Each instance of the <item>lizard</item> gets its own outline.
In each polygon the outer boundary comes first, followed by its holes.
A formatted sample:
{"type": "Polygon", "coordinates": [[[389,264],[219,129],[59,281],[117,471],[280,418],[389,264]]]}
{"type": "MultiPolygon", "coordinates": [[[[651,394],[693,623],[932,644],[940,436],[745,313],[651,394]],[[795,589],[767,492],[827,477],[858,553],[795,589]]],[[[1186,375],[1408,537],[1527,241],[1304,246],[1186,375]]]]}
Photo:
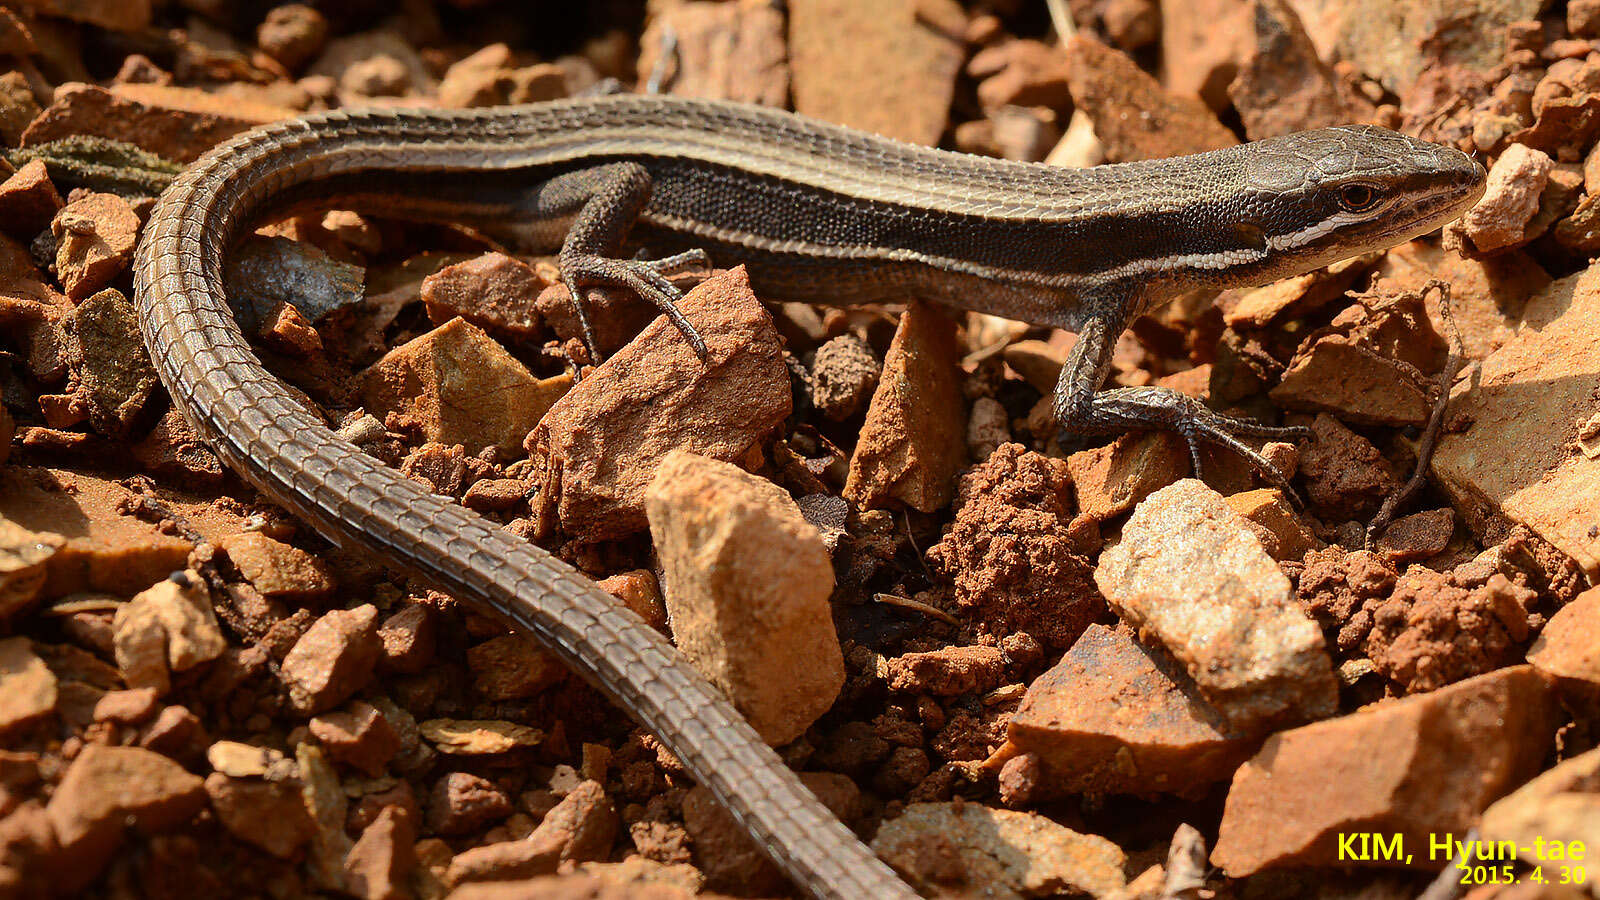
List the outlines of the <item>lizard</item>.
{"type": "Polygon", "coordinates": [[[854,304],[915,299],[1077,332],[1053,399],[1063,447],[1134,429],[1172,429],[1184,437],[1197,468],[1202,444],[1219,444],[1245,456],[1270,482],[1288,488],[1287,479],[1242,439],[1300,436],[1303,431],[1226,417],[1175,391],[1154,387],[1104,389],[1116,340],[1134,317],[1189,289],[1256,286],[1424,235],[1466,211],[1484,191],[1485,170],[1467,154],[1380,128],[1358,125],[1308,131],[1189,156],[1076,169],[992,159],[915,146],[768,108],[674,97],[613,95],[473,110],[339,110],[256,127],[214,148],[175,179],[153,208],[135,255],[135,291],[144,341],[174,404],[231,469],[332,541],[372,551],[540,641],[658,736],[800,888],[816,898],[909,897],[915,893],[811,795],[733,707],[659,634],[558,558],[388,468],[338,436],[261,365],[229,311],[222,276],[225,251],[260,219],[317,204],[473,224],[530,249],[554,250],[592,351],[583,293],[600,285],[627,288],[659,307],[698,351],[705,344],[677,308],[679,275],[743,263],[762,299],[854,304]],[[642,245],[656,256],[627,255],[625,245],[642,245]]]}

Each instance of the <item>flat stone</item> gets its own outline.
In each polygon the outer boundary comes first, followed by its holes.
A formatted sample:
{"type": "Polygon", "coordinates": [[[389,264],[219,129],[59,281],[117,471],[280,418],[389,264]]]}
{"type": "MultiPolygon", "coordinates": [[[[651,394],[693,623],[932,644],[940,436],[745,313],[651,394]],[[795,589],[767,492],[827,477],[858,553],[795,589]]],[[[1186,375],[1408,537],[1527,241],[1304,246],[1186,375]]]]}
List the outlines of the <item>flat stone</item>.
{"type": "Polygon", "coordinates": [[[22,137],[22,146],[28,147],[67,137],[96,136],[130,143],[160,156],[180,162],[192,162],[212,146],[248,128],[295,116],[295,110],[241,100],[217,98],[197,89],[144,84],[121,84],[110,90],[83,83],[71,82],[57,86],[52,104],[32,122],[22,137]]]}
{"type": "Polygon", "coordinates": [[[74,760],[48,803],[47,812],[63,851],[74,863],[56,887],[65,890],[82,888],[92,881],[121,845],[129,827],[143,834],[156,834],[182,825],[206,807],[206,798],[202,780],[161,754],[134,747],[112,747],[88,744],[74,760]]]}
{"type": "Polygon", "coordinates": [[[1072,93],[1078,107],[1092,120],[1109,162],[1122,162],[1177,156],[1231,146],[1239,142],[1196,97],[1169,94],[1128,56],[1080,33],[1068,42],[1067,49],[1071,62],[1072,93]]]}
{"type": "Polygon", "coordinates": [[[998,687],[1005,675],[1006,665],[1003,652],[997,647],[980,646],[943,647],[938,650],[906,653],[886,660],[883,667],[883,677],[891,690],[950,697],[971,694],[985,693],[998,687]]]}
{"type": "Polygon", "coordinates": [[[1337,685],[1319,627],[1295,604],[1288,581],[1246,523],[1215,491],[1190,478],[1156,492],[1140,504],[1123,528],[1121,540],[1102,554],[1094,577],[1106,599],[1124,618],[1158,641],[1182,662],[1202,693],[1234,726],[1244,729],[1324,717],[1337,709],[1337,685]]]}
{"type": "Polygon", "coordinates": [[[936,146],[946,126],[957,75],[963,62],[965,13],[950,0],[798,0],[788,6],[788,35],[794,108],[802,114],[914,143],[936,146]],[[838,39],[843,33],[851,36],[849,42],[838,39]]]}
{"type": "Polygon", "coordinates": [[[666,88],[673,95],[784,107],[791,89],[784,13],[761,0],[744,0],[733,3],[685,3],[656,10],[639,42],[640,92],[660,62],[664,35],[669,29],[676,39],[666,88]]]}
{"type": "Polygon", "coordinates": [[[383,647],[377,635],[377,609],[368,603],[352,609],[330,611],[319,618],[294,645],[282,662],[279,676],[288,688],[290,704],[300,713],[314,713],[329,709],[341,703],[371,680],[375,664],[383,647]]]}
{"type": "Polygon", "coordinates": [[[0,733],[34,722],[53,713],[57,703],[57,677],[33,649],[31,640],[23,635],[0,639],[0,733]]]}
{"type": "Polygon", "coordinates": [[[227,649],[227,642],[217,621],[205,583],[196,573],[177,574],[157,583],[117,609],[113,624],[117,664],[128,687],[149,687],[164,695],[170,687],[170,673],[185,671],[217,658],[227,649]]]}
{"type": "Polygon", "coordinates": [[[667,607],[679,651],[726,696],[768,743],[778,747],[795,739],[831,706],[844,682],[843,659],[828,600],[833,588],[832,564],[819,534],[784,490],[731,464],[676,450],[664,457],[646,496],[651,534],[662,567],[667,607]]]}
{"type": "Polygon", "coordinates": [[[935,897],[1016,898],[1074,893],[1103,897],[1124,888],[1124,852],[1112,842],[1096,835],[1079,833],[1037,814],[990,808],[977,803],[956,801],[947,803],[912,803],[902,814],[883,823],[872,843],[873,850],[920,889],[935,897]]]}
{"type": "Polygon", "coordinates": [[[540,321],[534,302],[547,285],[532,266],[517,259],[495,252],[443,268],[422,280],[421,294],[429,319],[439,326],[458,316],[483,328],[519,336],[530,336],[538,330],[540,321]]]}
{"type": "Polygon", "coordinates": [[[1473,529],[1483,528],[1482,510],[1494,511],[1526,526],[1575,560],[1592,581],[1600,577],[1600,532],[1593,528],[1593,511],[1600,506],[1600,458],[1590,459],[1570,440],[1575,428],[1594,415],[1593,385],[1600,376],[1600,331],[1593,326],[1600,314],[1600,268],[1560,279],[1528,303],[1520,333],[1485,360],[1478,375],[1457,386],[1446,419],[1472,422],[1467,429],[1442,435],[1431,470],[1473,529]]]}
{"type": "Polygon", "coordinates": [[[1397,427],[1425,425],[1433,406],[1423,389],[1402,364],[1375,353],[1344,335],[1331,334],[1324,336],[1296,355],[1280,381],[1267,394],[1275,404],[1287,410],[1334,413],[1342,420],[1358,424],[1397,427]]]}
{"type": "Polygon", "coordinates": [[[1479,839],[1492,846],[1506,840],[1518,848],[1517,857],[1523,866],[1544,866],[1555,881],[1572,884],[1591,884],[1600,871],[1592,856],[1596,841],[1600,841],[1600,749],[1594,749],[1560,762],[1485,809],[1479,827],[1479,839]]]}
{"type": "Polygon", "coordinates": [[[1080,515],[1098,521],[1104,521],[1129,511],[1151,494],[1188,475],[1191,464],[1186,447],[1180,437],[1168,431],[1139,431],[1126,434],[1107,445],[1071,454],[1067,462],[1080,515]]]}
{"type": "Polygon", "coordinates": [[[1280,562],[1302,560],[1306,553],[1320,548],[1324,545],[1313,533],[1279,489],[1263,488],[1230,495],[1225,498],[1227,505],[1242,517],[1272,558],[1280,562]]]}
{"type": "Polygon", "coordinates": [[[391,412],[406,413],[419,421],[424,438],[445,445],[462,444],[469,456],[488,446],[515,448],[572,384],[569,375],[538,379],[481,329],[462,319],[455,319],[395,349],[359,375],[357,381],[365,407],[380,418],[391,412]]]}
{"type": "Polygon", "coordinates": [[[89,193],[61,208],[51,221],[51,231],[57,243],[55,260],[59,278],[68,297],[75,301],[82,301],[106,286],[126,269],[132,258],[141,224],[137,215],[123,198],[110,193],[89,193]]]}
{"type": "Polygon", "coordinates": [[[1554,614],[1527,652],[1527,661],[1543,672],[1558,678],[1570,679],[1600,686],[1600,642],[1595,639],[1600,633],[1600,587],[1589,589],[1554,614]]]}
{"type": "Polygon", "coordinates": [[[542,731],[528,726],[497,720],[463,720],[442,718],[423,721],[419,725],[422,734],[441,752],[452,755],[487,755],[504,753],[519,747],[532,747],[541,744],[545,736],[542,731]]]}
{"type": "Polygon", "coordinates": [[[28,240],[48,226],[65,204],[50,179],[43,160],[35,159],[24,165],[0,184],[0,221],[6,231],[21,240],[28,240]]]}
{"type": "Polygon", "coordinates": [[[325,563],[306,551],[272,538],[258,531],[251,531],[223,537],[216,542],[252,586],[265,597],[295,604],[322,599],[332,593],[336,586],[334,576],[325,563]]]}
{"type": "Polygon", "coordinates": [[[48,575],[47,564],[66,541],[63,536],[49,532],[36,532],[0,515],[0,625],[10,626],[33,609],[37,604],[48,575]]]}
{"type": "Polygon", "coordinates": [[[273,748],[232,741],[218,741],[207,747],[206,760],[214,771],[236,778],[272,776],[276,780],[292,774],[293,766],[281,752],[273,748]]]}
{"type": "Polygon", "coordinates": [[[1174,794],[1190,796],[1227,777],[1259,746],[1259,736],[1235,728],[1202,698],[1179,664],[1164,652],[1141,645],[1126,630],[1092,624],[1060,662],[1031,684],[1007,726],[1007,744],[999,753],[1004,759],[1034,753],[1043,767],[1032,801],[1082,794],[1174,794]]]}
{"type": "Polygon", "coordinates": [[[312,243],[279,236],[251,236],[226,257],[224,273],[228,301],[242,327],[251,333],[272,325],[281,307],[289,306],[298,311],[307,323],[317,322],[334,311],[358,304],[363,298],[366,271],[360,266],[333,258],[312,243]]]}
{"type": "MultiPolygon", "coordinates": [[[[1462,336],[1466,357],[1477,360],[1485,358],[1514,335],[1527,300],[1550,285],[1550,275],[1522,251],[1511,251],[1476,261],[1439,247],[1436,242],[1412,241],[1386,253],[1376,271],[1385,288],[1401,291],[1419,291],[1429,279],[1440,278],[1451,284],[1451,314],[1462,336]]],[[[1438,292],[1429,292],[1423,300],[1436,333],[1448,333],[1440,312],[1438,292]]]]}
{"type": "Polygon", "coordinates": [[[965,403],[961,392],[960,355],[953,322],[936,308],[921,303],[911,305],[902,315],[885,360],[850,466],[844,490],[845,498],[861,508],[885,507],[892,500],[923,512],[933,512],[947,505],[953,496],[956,471],[965,463],[965,403]]]}
{"type": "Polygon", "coordinates": [[[1277,733],[1235,774],[1211,860],[1231,877],[1245,877],[1263,869],[1288,866],[1359,865],[1358,861],[1338,858],[1339,836],[1355,830],[1400,836],[1412,867],[1436,870],[1449,865],[1453,854],[1429,854],[1430,838],[1462,840],[1488,804],[1533,774],[1549,749],[1560,714],[1551,690],[1533,667],[1517,666],[1485,674],[1432,692],[1373,705],[1355,713],[1277,733]]]}
{"type": "Polygon", "coordinates": [[[736,460],[791,413],[792,400],[781,342],[770,315],[751,292],[746,271],[741,267],[717,274],[696,287],[678,304],[706,342],[709,360],[702,362],[675,327],[662,317],[590,373],[557,403],[526,439],[538,492],[531,505],[537,534],[548,535],[558,530],[582,541],[612,540],[646,528],[645,492],[667,452],[679,448],[710,459],[736,460]]]}

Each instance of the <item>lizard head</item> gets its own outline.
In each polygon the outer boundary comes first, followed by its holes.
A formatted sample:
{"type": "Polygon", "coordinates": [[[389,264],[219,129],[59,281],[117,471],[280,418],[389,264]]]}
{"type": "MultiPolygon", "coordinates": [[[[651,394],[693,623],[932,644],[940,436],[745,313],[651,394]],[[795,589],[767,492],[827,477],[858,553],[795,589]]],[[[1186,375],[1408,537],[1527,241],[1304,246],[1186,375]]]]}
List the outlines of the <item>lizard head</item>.
{"type": "Polygon", "coordinates": [[[1306,272],[1339,260],[1390,247],[1430,232],[1465,213],[1483,194],[1486,176],[1483,167],[1462,151],[1370,126],[1348,126],[1301,132],[1230,148],[1243,158],[1243,180],[1233,223],[1246,240],[1265,252],[1263,265],[1249,277],[1255,284],[1306,272]]]}

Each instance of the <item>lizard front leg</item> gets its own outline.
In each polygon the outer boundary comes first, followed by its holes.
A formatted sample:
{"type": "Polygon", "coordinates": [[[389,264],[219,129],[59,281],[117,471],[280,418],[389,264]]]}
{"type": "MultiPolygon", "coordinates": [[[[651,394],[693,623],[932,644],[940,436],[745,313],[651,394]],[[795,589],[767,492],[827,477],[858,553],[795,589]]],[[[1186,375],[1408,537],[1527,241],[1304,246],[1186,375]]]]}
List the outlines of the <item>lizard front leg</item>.
{"type": "Polygon", "coordinates": [[[1201,443],[1208,443],[1226,448],[1243,457],[1269,482],[1298,504],[1304,505],[1286,477],[1276,466],[1242,441],[1243,437],[1286,439],[1310,437],[1310,430],[1302,427],[1275,427],[1220,414],[1193,398],[1166,387],[1124,387],[1104,390],[1117,340],[1133,318],[1131,303],[1120,301],[1100,304],[1103,311],[1089,315],[1062,370],[1055,392],[1054,409],[1060,446],[1069,452],[1086,447],[1093,438],[1136,430],[1162,429],[1177,432],[1188,446],[1195,478],[1202,475],[1201,443]]]}
{"type": "Polygon", "coordinates": [[[601,359],[587,311],[585,287],[608,286],[627,288],[659,309],[679,330],[702,359],[708,355],[703,339],[677,307],[683,294],[668,278],[684,274],[709,275],[710,262],[703,250],[692,250],[657,260],[620,258],[622,242],[649,200],[652,186],[649,170],[635,162],[617,162],[561,174],[538,185],[531,199],[535,217],[553,219],[572,215],[572,223],[557,259],[562,279],[570,294],[586,347],[595,363],[601,359]]]}

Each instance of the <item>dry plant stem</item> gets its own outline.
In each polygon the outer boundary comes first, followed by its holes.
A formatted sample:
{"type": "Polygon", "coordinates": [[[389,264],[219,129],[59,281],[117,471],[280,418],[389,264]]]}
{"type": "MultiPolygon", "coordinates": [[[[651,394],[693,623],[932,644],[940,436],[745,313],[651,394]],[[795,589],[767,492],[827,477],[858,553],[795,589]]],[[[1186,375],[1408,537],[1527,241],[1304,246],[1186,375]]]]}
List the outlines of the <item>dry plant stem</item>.
{"type": "Polygon", "coordinates": [[[1387,497],[1366,530],[1365,547],[1371,551],[1377,540],[1391,523],[1398,509],[1415,495],[1426,481],[1426,476],[1442,427],[1452,385],[1461,366],[1463,355],[1463,342],[1451,312],[1449,284],[1438,279],[1432,279],[1421,289],[1424,297],[1429,290],[1439,290],[1441,315],[1448,328],[1449,351],[1445,365],[1441,372],[1433,408],[1421,438],[1414,470],[1407,482],[1387,497]]]}

